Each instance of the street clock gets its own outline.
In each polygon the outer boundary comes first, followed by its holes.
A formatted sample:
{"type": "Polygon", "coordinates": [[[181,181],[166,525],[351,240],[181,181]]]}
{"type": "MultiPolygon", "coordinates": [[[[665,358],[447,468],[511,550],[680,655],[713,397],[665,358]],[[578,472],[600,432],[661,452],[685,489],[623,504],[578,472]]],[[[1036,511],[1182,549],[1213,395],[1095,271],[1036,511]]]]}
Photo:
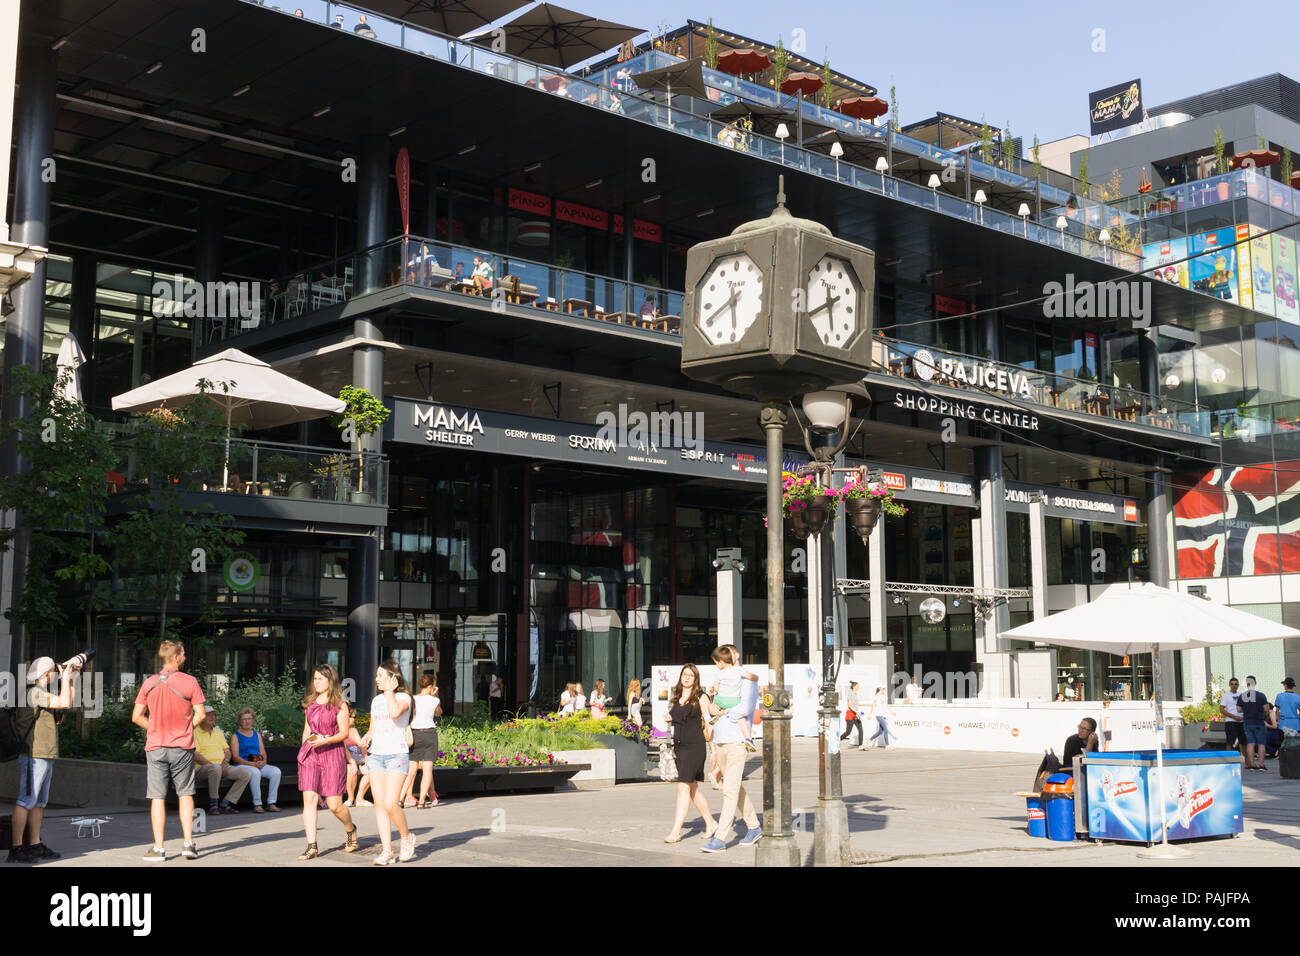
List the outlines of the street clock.
{"type": "Polygon", "coordinates": [[[824,225],[792,216],[784,204],[783,183],[776,208],[769,217],[739,226],[729,236],[698,244],[689,249],[682,333],[682,370],[685,375],[766,401],[782,401],[835,384],[860,380],[870,367],[874,288],[874,252],[834,237],[824,225]]]}

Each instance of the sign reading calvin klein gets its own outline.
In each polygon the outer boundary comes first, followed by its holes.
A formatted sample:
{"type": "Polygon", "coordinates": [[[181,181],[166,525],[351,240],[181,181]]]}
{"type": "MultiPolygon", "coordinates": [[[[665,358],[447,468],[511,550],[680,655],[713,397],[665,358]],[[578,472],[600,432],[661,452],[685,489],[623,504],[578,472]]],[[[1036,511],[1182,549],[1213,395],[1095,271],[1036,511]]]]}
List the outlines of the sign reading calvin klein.
{"type": "Polygon", "coordinates": [[[1006,408],[991,406],[959,399],[915,394],[910,392],[896,391],[893,402],[895,408],[912,411],[918,411],[941,416],[983,422],[987,424],[1029,431],[1039,431],[1039,420],[1038,416],[1006,408]]]}
{"type": "MultiPolygon", "coordinates": [[[[702,441],[697,425],[693,435],[686,413],[654,413],[677,416],[677,429],[638,428],[634,413],[610,422],[584,423],[559,421],[457,406],[443,403],[396,398],[389,400],[393,413],[385,426],[385,440],[436,447],[653,471],[669,474],[764,482],[767,472],[764,450],[759,446],[702,441]],[[686,439],[677,447],[666,447],[655,441],[666,433],[686,439]]],[[[791,471],[804,463],[805,457],[788,456],[781,466],[791,471]]],[[[653,427],[653,415],[644,416],[653,427]]]]}
{"type": "Polygon", "coordinates": [[[1090,131],[1093,136],[1133,125],[1141,121],[1143,117],[1142,112],[1140,78],[1089,94],[1090,131]]]}
{"type": "Polygon", "coordinates": [[[1142,524],[1137,499],[1074,489],[1065,489],[1010,482],[1006,482],[1006,495],[1007,511],[1028,514],[1031,493],[1042,492],[1047,497],[1043,512],[1049,516],[1108,523],[1136,525],[1142,524]]]}

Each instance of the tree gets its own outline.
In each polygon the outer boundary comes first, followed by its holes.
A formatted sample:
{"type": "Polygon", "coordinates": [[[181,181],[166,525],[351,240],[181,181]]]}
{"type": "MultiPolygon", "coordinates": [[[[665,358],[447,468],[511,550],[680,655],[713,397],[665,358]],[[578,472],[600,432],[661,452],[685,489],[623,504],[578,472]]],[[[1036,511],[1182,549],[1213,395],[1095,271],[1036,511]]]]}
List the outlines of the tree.
{"type": "MultiPolygon", "coordinates": [[[[341,414],[333,416],[332,420],[336,427],[346,430],[347,422],[351,421],[356,450],[360,453],[362,449],[362,439],[380,429],[391,415],[388,408],[366,389],[348,385],[341,389],[338,397],[345,403],[345,409],[341,414]]],[[[363,457],[359,462],[357,491],[364,491],[365,464],[363,457]]]]}
{"type": "Polygon", "coordinates": [[[1088,164],[1088,154],[1085,149],[1081,155],[1080,159],[1079,172],[1077,177],[1079,184],[1079,193],[1081,200],[1085,200],[1089,198],[1090,188],[1090,182],[1088,164]]]}
{"type": "Polygon", "coordinates": [[[828,108],[832,106],[834,99],[834,88],[832,80],[832,74],[827,56],[824,60],[821,76],[823,85],[819,91],[818,97],[822,106],[828,108]]]}
{"type": "MultiPolygon", "coordinates": [[[[72,609],[84,612],[87,638],[93,637],[92,617],[112,601],[111,591],[102,580],[110,566],[99,549],[105,532],[109,473],[115,469],[118,460],[108,433],[79,401],[67,399],[60,392],[72,373],[33,369],[26,365],[15,368],[11,392],[26,397],[30,410],[26,417],[6,423],[0,431],[5,440],[12,436],[29,467],[18,474],[0,476],[0,510],[17,510],[28,533],[26,548],[27,569],[25,587],[8,614],[32,631],[64,627],[72,609]],[[77,596],[69,606],[66,588],[75,585],[77,596]]],[[[0,530],[0,550],[8,550],[15,544],[16,529],[0,530]]]]}
{"type": "Polygon", "coordinates": [[[1216,174],[1221,175],[1226,174],[1228,171],[1225,155],[1226,149],[1226,144],[1223,132],[1221,127],[1216,127],[1214,136],[1213,147],[1215,159],[1215,166],[1216,174]]]}
{"type": "Polygon", "coordinates": [[[1041,149],[1038,135],[1035,134],[1031,150],[1031,154],[1033,165],[1033,170],[1035,179],[1041,179],[1042,176],[1043,166],[1041,159],[1041,149]]]}
{"type": "Polygon", "coordinates": [[[1006,164],[1007,169],[1011,169],[1013,146],[1013,138],[1009,119],[1006,123],[1002,136],[1002,151],[1006,164]]]}
{"type": "Polygon", "coordinates": [[[900,128],[900,115],[895,85],[891,83],[890,92],[890,107],[891,113],[890,128],[897,132],[900,128]]]}
{"type": "Polygon", "coordinates": [[[992,163],[994,136],[992,129],[982,118],[980,133],[980,152],[982,161],[987,164],[992,163]]]}
{"type": "Polygon", "coordinates": [[[126,514],[110,531],[118,576],[131,581],[134,601],[142,606],[158,606],[160,641],[168,635],[167,607],[201,552],[204,564],[211,566],[243,542],[243,534],[232,527],[232,518],[207,506],[202,508],[186,503],[185,496],[196,476],[221,473],[224,462],[225,421],[218,407],[202,397],[215,389],[212,382],[200,380],[198,398],[176,409],[162,408],[143,414],[131,442],[138,473],[148,481],[147,490],[131,495],[125,505],[126,514]]]}
{"type": "Polygon", "coordinates": [[[774,85],[778,90],[788,75],[789,71],[789,56],[783,45],[783,39],[778,35],[778,43],[772,57],[772,65],[774,85]]]}
{"type": "Polygon", "coordinates": [[[716,69],[719,56],[719,49],[718,36],[711,17],[708,22],[705,46],[705,61],[707,66],[712,69],[716,69]]]}
{"type": "Polygon", "coordinates": [[[1289,147],[1283,147],[1280,170],[1281,179],[1283,183],[1289,183],[1293,170],[1293,162],[1292,153],[1289,147]]]}

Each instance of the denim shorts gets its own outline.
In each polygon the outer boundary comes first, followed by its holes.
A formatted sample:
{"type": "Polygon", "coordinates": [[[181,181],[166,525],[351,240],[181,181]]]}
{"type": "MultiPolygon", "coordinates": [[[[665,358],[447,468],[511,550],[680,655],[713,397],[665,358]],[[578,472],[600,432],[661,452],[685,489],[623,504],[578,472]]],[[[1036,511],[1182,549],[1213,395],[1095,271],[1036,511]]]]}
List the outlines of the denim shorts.
{"type": "Polygon", "coordinates": [[[25,756],[18,756],[19,780],[19,793],[16,801],[17,805],[27,810],[35,808],[44,808],[48,803],[50,783],[55,762],[50,759],[36,758],[25,756]]]}
{"type": "Polygon", "coordinates": [[[1265,746],[1266,742],[1267,730],[1265,724],[1245,724],[1244,728],[1245,742],[1250,745],[1265,746]]]}
{"type": "Polygon", "coordinates": [[[367,757],[366,765],[369,773],[389,773],[407,775],[409,768],[409,753],[405,753],[389,755],[376,754],[372,752],[367,757]]]}

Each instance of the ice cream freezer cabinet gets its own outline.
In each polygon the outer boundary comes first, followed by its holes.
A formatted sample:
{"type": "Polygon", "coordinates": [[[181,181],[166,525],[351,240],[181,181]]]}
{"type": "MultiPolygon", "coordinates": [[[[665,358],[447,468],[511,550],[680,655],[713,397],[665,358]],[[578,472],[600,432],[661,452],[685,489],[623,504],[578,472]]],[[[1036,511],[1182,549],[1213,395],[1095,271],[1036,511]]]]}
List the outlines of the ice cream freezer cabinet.
{"type": "Polygon", "coordinates": [[[1088,834],[1090,838],[1152,844],[1161,840],[1161,815],[1163,811],[1170,841],[1237,834],[1243,831],[1242,768],[1240,755],[1234,751],[1173,750],[1163,753],[1163,794],[1158,784],[1156,753],[1152,750],[1124,752],[1089,753],[1084,756],[1086,784],[1088,834]]]}

